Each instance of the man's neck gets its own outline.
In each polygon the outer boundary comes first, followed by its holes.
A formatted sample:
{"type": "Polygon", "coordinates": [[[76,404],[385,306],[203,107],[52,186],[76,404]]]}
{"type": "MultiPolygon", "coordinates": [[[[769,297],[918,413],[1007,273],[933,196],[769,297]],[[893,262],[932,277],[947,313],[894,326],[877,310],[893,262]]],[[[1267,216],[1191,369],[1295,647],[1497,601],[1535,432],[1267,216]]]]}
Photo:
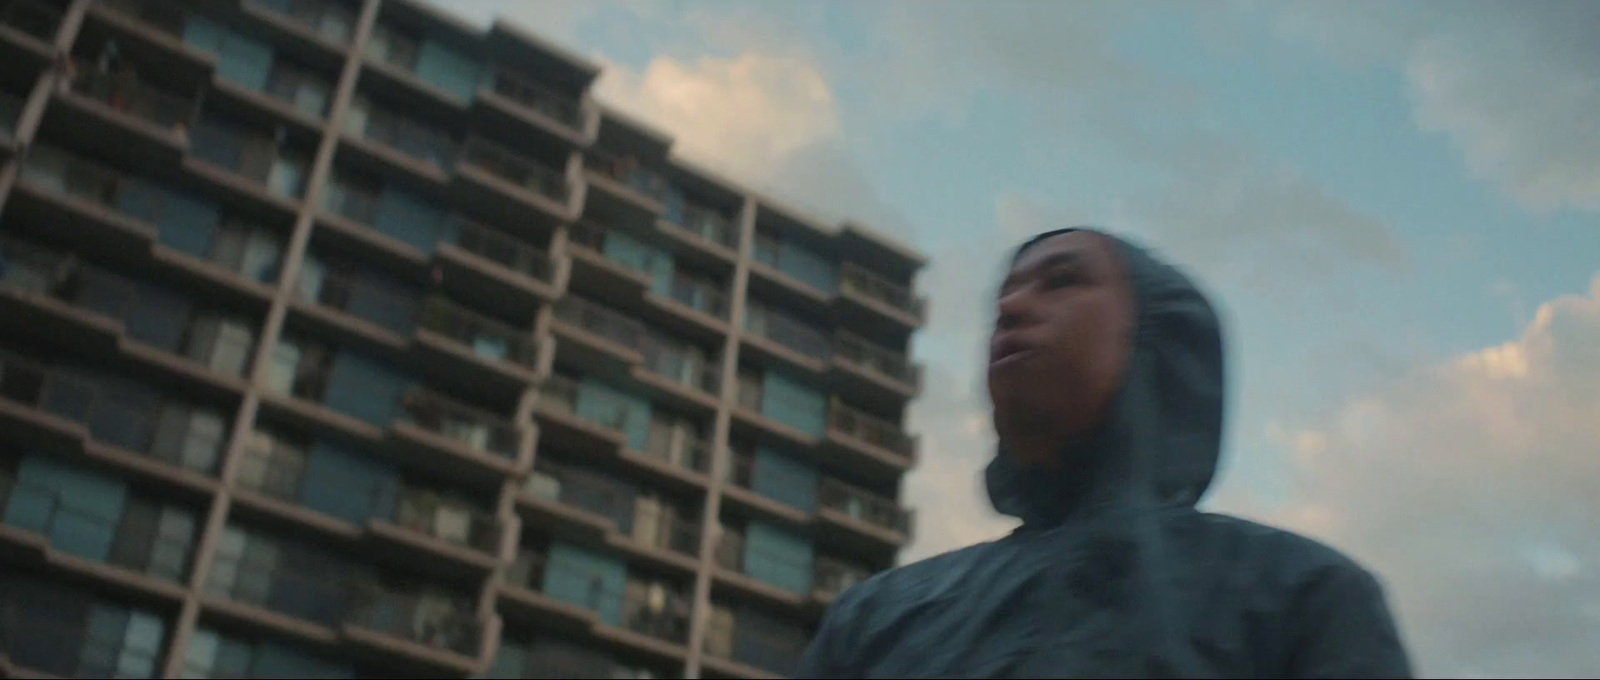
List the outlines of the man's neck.
{"type": "Polygon", "coordinates": [[[1025,468],[1048,468],[1059,464],[1064,438],[1053,434],[1034,433],[1004,437],[1003,450],[1018,466],[1025,468]]]}

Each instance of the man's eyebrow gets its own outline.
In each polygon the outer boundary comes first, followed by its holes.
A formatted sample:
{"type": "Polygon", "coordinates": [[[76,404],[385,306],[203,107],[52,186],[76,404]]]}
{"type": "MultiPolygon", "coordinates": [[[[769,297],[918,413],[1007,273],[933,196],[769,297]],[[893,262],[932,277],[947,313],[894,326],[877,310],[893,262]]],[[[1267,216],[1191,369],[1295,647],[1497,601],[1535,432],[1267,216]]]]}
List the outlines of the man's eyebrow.
{"type": "MultiPolygon", "coordinates": [[[[1026,270],[1033,271],[1041,271],[1057,267],[1076,266],[1081,265],[1085,258],[1081,252],[1076,250],[1067,250],[1048,253],[1035,262],[1030,264],[1026,270]]],[[[1002,291],[1014,284],[1019,274],[1023,273],[1014,269],[1008,273],[1002,284],[1002,291]]]]}

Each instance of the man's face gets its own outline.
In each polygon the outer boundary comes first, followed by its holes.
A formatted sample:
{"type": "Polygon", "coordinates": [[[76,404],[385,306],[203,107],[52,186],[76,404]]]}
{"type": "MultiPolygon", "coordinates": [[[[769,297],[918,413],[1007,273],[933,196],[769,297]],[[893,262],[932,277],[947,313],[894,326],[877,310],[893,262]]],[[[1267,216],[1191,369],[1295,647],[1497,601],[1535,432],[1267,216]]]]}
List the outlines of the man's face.
{"type": "Polygon", "coordinates": [[[1017,435],[1084,435],[1101,419],[1120,384],[1130,348],[1135,315],[1133,294],[1111,240],[1093,232],[1079,231],[1051,237],[1033,246],[1016,261],[1002,286],[997,305],[997,319],[991,342],[988,384],[994,408],[995,426],[1003,441],[1017,435]]]}

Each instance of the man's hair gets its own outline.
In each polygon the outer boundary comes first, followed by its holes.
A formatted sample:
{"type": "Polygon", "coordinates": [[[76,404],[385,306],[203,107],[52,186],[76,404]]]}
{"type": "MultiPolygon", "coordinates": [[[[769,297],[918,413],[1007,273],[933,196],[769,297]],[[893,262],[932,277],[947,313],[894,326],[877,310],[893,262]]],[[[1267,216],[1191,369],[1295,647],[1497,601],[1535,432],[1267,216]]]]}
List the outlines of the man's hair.
{"type": "Polygon", "coordinates": [[[1011,260],[1012,265],[1024,254],[1045,240],[1069,233],[1080,231],[1097,231],[1094,227],[1085,225],[1050,230],[1039,234],[1031,238],[1016,249],[1011,260]]]}

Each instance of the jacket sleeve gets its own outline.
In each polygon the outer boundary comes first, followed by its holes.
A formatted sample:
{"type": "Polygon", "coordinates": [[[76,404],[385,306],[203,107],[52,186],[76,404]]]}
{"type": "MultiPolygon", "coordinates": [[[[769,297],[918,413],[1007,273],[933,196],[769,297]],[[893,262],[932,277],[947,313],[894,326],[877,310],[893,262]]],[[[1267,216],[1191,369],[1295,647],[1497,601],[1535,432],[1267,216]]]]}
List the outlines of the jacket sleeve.
{"type": "Polygon", "coordinates": [[[1412,678],[1412,669],[1381,586],[1373,575],[1352,562],[1325,571],[1302,592],[1291,613],[1290,627],[1293,633],[1286,677],[1298,679],[1353,678],[1412,678]]]}

